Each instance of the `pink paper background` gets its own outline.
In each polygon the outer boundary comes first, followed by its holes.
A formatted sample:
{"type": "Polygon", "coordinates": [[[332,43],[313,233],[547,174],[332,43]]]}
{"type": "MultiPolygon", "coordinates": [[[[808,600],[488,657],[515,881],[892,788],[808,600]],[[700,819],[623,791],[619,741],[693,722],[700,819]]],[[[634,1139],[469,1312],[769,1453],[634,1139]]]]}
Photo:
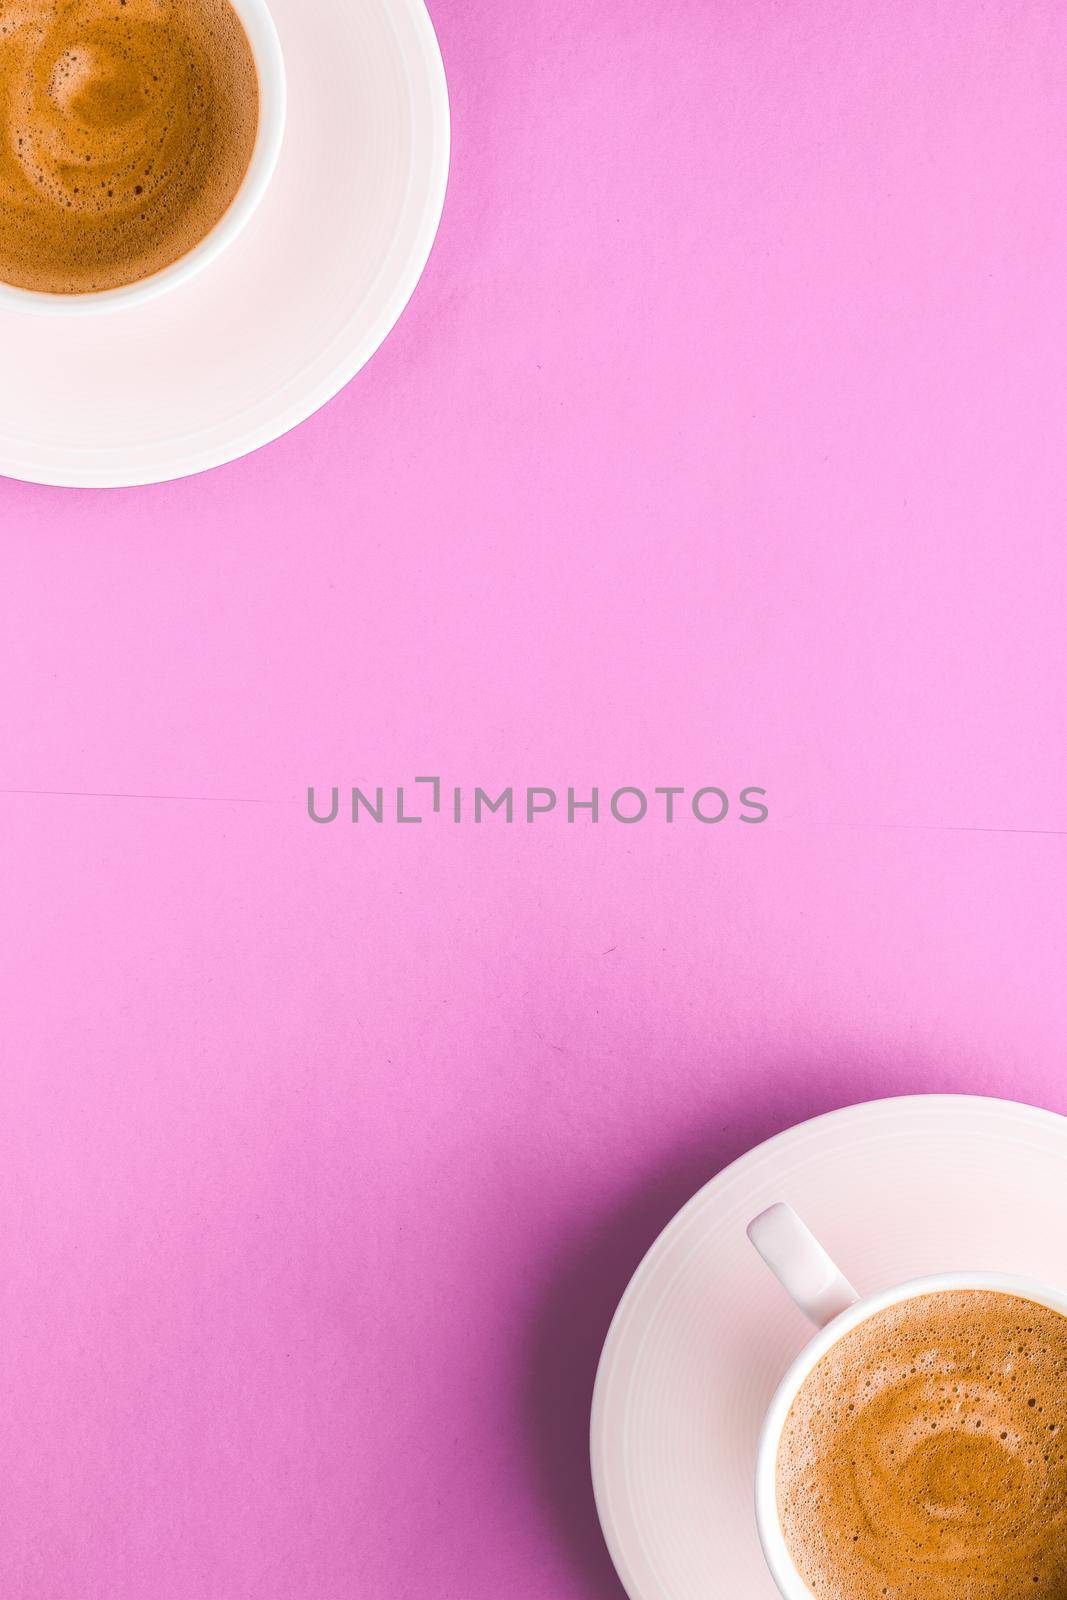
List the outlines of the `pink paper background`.
{"type": "Polygon", "coordinates": [[[1067,11],[1050,3],[638,0],[483,5],[435,0],[454,111],[454,172],[438,247],[408,313],[366,372],[315,420],[257,457],[182,485],[94,495],[2,484],[4,1061],[0,1083],[1,1593],[20,1600],[601,1600],[619,1594],[595,1526],[584,1454],[594,1361],[615,1301],[640,1254],[677,1205],[732,1155],[800,1117],[872,1095],[930,1088],[1002,1093],[1066,1110],[1064,600],[1067,11]],[[763,784],[773,809],[768,825],[312,827],[304,813],[305,785],[395,784],[430,771],[462,784],[763,784]]]}

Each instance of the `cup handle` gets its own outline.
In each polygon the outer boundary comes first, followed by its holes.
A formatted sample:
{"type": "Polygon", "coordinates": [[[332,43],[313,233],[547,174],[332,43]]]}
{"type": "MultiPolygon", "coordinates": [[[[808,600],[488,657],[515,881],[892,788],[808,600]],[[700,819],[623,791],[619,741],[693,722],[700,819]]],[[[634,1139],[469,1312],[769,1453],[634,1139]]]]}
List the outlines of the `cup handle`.
{"type": "Polygon", "coordinates": [[[858,1300],[859,1296],[792,1207],[779,1201],[755,1217],[748,1225],[747,1234],[754,1247],[797,1305],[816,1326],[822,1327],[858,1300]]]}

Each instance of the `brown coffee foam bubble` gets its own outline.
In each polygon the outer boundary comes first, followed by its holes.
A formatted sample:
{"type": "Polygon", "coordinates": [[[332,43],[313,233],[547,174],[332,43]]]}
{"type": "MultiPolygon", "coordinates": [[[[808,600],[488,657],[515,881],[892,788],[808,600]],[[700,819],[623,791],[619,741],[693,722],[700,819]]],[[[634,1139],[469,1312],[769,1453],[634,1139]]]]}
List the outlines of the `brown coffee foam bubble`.
{"type": "Polygon", "coordinates": [[[787,1544],[799,1572],[817,1600],[1057,1600],[1067,1598],[1067,1318],[1033,1302],[1003,1293],[963,1290],[917,1297],[878,1313],[836,1343],[803,1383],[788,1416],[776,1460],[778,1509],[787,1544]]]}
{"type": "Polygon", "coordinates": [[[258,128],[259,87],[251,46],[229,0],[0,0],[0,279],[15,286],[58,293],[90,292],[137,282],[181,258],[207,235],[228,209],[249,167],[258,128]]]}

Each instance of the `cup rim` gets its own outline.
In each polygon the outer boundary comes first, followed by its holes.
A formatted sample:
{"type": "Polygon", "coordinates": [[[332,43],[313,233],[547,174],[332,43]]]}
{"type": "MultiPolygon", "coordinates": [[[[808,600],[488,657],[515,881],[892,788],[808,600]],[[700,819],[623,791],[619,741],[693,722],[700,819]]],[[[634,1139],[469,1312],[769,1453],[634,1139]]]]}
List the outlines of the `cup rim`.
{"type": "Polygon", "coordinates": [[[861,1297],[815,1333],[801,1349],[778,1384],[762,1423],[757,1447],[755,1477],[755,1504],[757,1531],[766,1563],[784,1600],[816,1600],[792,1560],[777,1511],[776,1478],[778,1446],[791,1405],[808,1374],[842,1337],[881,1310],[924,1294],[964,1289],[989,1290],[1027,1299],[1067,1316],[1067,1291],[1033,1278],[991,1271],[955,1271],[918,1277],[861,1297]]]}
{"type": "Polygon", "coordinates": [[[249,39],[259,83],[259,125],[249,165],[229,206],[208,233],[184,255],[146,278],[110,289],[70,294],[28,289],[0,281],[0,311],[17,310],[45,316],[79,316],[99,314],[148,303],[192,278],[222,254],[244,229],[266,192],[276,168],[284,137],[287,109],[287,85],[283,51],[268,0],[229,0],[249,39]]]}

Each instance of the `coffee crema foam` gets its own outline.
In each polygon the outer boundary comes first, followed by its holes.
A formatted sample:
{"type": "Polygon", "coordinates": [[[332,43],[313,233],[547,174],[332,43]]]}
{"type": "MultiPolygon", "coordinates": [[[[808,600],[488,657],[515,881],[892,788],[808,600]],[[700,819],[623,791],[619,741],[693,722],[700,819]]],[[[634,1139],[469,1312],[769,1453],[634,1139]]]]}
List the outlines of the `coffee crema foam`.
{"type": "Polygon", "coordinates": [[[104,290],[140,281],[181,258],[209,233],[235,197],[251,161],[259,121],[259,86],[251,45],[229,0],[0,0],[0,280],[24,288],[67,295],[104,290]]]}
{"type": "Polygon", "coordinates": [[[1002,1292],[963,1290],[922,1295],[877,1313],[839,1340],[806,1378],[793,1403],[779,1445],[776,1468],[778,1513],[793,1561],[816,1600],[1063,1600],[1067,1595],[1067,1318],[1036,1303],[1002,1292]]]}

